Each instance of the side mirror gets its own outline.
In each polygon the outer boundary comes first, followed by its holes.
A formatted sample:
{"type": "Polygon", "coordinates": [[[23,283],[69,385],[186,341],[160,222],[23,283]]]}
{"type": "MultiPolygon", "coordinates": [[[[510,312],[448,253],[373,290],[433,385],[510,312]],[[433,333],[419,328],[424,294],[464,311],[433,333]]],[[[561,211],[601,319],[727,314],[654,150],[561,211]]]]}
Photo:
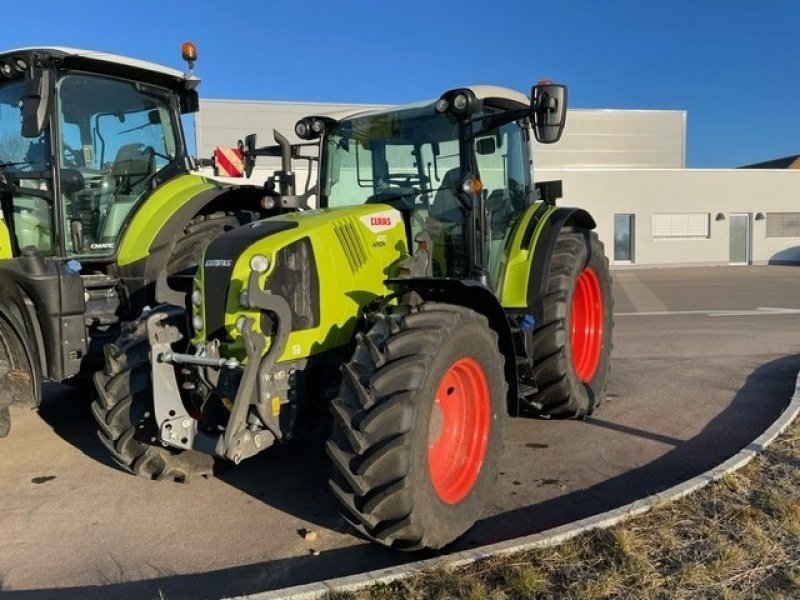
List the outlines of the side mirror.
{"type": "Polygon", "coordinates": [[[180,95],[180,110],[181,114],[189,114],[199,112],[199,96],[197,90],[185,90],[180,95]]]}
{"type": "Polygon", "coordinates": [[[557,142],[561,137],[565,123],[567,108],[567,91],[566,86],[547,82],[543,82],[533,86],[531,94],[531,116],[536,141],[547,144],[557,142]]]}
{"type": "Polygon", "coordinates": [[[25,81],[22,102],[22,117],[21,136],[28,138],[36,138],[40,136],[46,126],[51,96],[52,72],[47,69],[37,69],[33,74],[28,76],[25,81]]]}

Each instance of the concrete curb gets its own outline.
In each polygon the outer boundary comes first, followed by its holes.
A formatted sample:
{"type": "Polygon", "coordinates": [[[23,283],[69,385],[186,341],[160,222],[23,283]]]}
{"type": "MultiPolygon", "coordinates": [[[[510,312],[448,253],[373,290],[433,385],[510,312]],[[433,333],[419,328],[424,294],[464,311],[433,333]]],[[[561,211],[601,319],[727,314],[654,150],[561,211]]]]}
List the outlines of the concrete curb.
{"type": "Polygon", "coordinates": [[[426,560],[419,561],[349,576],[249,595],[235,597],[239,600],[309,600],[319,598],[332,591],[351,592],[376,584],[386,584],[421,571],[444,567],[461,567],[485,558],[516,553],[531,549],[556,545],[591,530],[611,527],[631,517],[645,513],[657,506],[677,500],[698,490],[730,473],[741,469],[766,448],[790,425],[800,412],[800,374],[798,374],[795,391],[790,403],[773,424],[762,434],[738,453],[718,466],[660,493],[615,509],[536,534],[426,560]]]}

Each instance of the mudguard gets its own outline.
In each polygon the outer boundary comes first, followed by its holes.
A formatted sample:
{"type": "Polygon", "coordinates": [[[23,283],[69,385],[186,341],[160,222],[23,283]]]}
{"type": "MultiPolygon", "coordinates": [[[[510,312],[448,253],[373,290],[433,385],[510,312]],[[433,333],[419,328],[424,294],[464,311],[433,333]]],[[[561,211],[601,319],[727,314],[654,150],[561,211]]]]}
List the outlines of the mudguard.
{"type": "Polygon", "coordinates": [[[541,203],[536,203],[528,208],[517,223],[509,238],[505,251],[504,261],[497,286],[502,307],[507,310],[524,310],[538,321],[542,319],[543,301],[548,285],[550,264],[558,235],[564,226],[576,226],[592,230],[597,226],[591,215],[583,209],[568,207],[556,207],[541,203]]]}

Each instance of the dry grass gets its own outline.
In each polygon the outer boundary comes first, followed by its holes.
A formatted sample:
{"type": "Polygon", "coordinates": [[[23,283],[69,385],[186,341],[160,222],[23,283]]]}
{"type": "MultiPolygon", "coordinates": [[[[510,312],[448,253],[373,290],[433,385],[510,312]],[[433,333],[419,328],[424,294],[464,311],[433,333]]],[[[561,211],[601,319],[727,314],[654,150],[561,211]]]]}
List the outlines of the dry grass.
{"type": "Polygon", "coordinates": [[[331,598],[359,600],[372,599],[573,599],[577,600],[717,598],[727,600],[795,600],[800,598],[800,423],[795,423],[764,453],[739,472],[731,474],[687,498],[662,506],[610,529],[590,532],[555,547],[535,550],[508,557],[488,559],[460,569],[443,569],[422,573],[397,582],[352,593],[332,593],[331,598]]]}

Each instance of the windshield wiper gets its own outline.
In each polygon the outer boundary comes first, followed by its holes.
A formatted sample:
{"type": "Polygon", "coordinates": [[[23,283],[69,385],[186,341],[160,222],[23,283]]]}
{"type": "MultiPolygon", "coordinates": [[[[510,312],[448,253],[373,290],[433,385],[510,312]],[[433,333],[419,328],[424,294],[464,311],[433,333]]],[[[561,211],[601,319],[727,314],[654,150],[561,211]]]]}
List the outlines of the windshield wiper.
{"type": "Polygon", "coordinates": [[[4,162],[0,163],[0,169],[4,169],[8,167],[12,167],[27,166],[31,164],[33,164],[29,161],[18,161],[16,162],[4,162]]]}

